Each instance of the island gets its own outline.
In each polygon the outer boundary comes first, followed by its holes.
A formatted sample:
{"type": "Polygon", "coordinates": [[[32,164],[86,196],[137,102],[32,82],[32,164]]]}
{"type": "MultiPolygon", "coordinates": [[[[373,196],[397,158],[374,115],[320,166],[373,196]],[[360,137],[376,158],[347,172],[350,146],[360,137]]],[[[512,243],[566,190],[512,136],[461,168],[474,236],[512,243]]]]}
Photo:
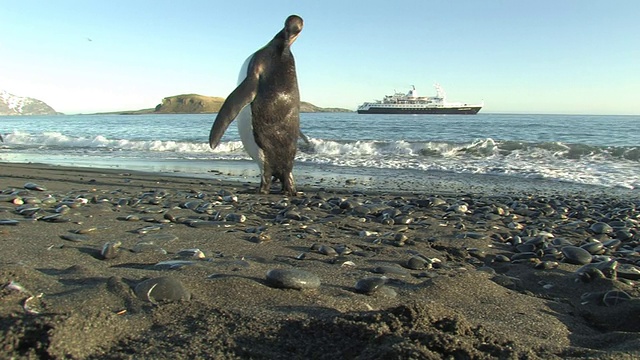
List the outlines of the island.
{"type": "MultiPolygon", "coordinates": [[[[154,108],[135,110],[110,112],[105,114],[135,115],[142,114],[190,114],[213,113],[217,113],[220,109],[225,99],[221,97],[215,97],[196,94],[184,94],[166,97],[154,108]]],[[[300,107],[300,111],[304,113],[325,112],[353,112],[353,110],[338,108],[322,108],[307,102],[301,101],[300,107]]]]}

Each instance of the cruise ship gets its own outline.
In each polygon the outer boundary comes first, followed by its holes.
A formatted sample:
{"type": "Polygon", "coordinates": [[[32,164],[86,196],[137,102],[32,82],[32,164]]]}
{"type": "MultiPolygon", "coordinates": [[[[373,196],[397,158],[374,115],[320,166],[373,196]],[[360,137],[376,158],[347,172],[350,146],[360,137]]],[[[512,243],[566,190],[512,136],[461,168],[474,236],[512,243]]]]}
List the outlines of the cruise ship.
{"type": "Polygon", "coordinates": [[[414,85],[406,94],[397,92],[393,95],[386,95],[384,99],[373,102],[366,102],[359,106],[357,110],[358,114],[457,114],[470,115],[477,114],[484,105],[484,103],[476,104],[472,104],[456,102],[448,102],[444,91],[439,84],[435,84],[436,96],[419,96],[414,85]]]}

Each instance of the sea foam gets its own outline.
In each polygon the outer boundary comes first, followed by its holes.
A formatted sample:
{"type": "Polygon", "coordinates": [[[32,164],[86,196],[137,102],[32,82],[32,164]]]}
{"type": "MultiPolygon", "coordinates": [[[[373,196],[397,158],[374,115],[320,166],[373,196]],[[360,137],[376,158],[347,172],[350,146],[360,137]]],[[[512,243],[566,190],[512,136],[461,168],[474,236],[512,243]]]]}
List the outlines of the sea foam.
{"type": "MultiPolygon", "coordinates": [[[[355,168],[384,169],[405,169],[427,171],[445,171],[458,173],[489,174],[547,178],[580,183],[637,188],[640,184],[640,151],[638,147],[624,146],[598,146],[582,144],[570,144],[556,141],[544,142],[501,141],[490,138],[481,138],[470,141],[409,141],[403,140],[385,141],[375,140],[339,141],[328,139],[310,138],[310,145],[302,144],[295,160],[305,163],[355,168]]],[[[207,141],[171,140],[119,139],[103,135],[87,136],[75,136],[54,131],[33,132],[15,131],[5,135],[2,147],[37,154],[65,153],[89,156],[118,157],[134,159],[173,159],[187,161],[191,159],[231,160],[249,160],[241,142],[235,139],[224,141],[215,149],[211,149],[207,141]]]]}

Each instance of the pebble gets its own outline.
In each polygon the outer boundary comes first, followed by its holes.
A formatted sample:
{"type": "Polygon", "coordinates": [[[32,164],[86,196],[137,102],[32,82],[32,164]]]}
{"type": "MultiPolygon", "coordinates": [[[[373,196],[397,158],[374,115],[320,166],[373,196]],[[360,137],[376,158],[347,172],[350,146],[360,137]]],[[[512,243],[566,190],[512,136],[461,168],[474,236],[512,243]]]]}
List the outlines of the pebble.
{"type": "Polygon", "coordinates": [[[303,219],[302,215],[297,211],[293,209],[286,211],[284,215],[285,217],[285,218],[293,220],[298,220],[298,221],[303,219]]]}
{"type": "Polygon", "coordinates": [[[387,277],[367,277],[357,281],[354,288],[355,288],[356,292],[368,295],[378,294],[389,297],[395,297],[396,295],[395,290],[387,286],[386,285],[387,281],[387,277]]]}
{"type": "Polygon", "coordinates": [[[28,182],[24,184],[24,188],[30,190],[42,191],[46,191],[47,189],[44,187],[37,184],[30,182],[28,182]]]}
{"type": "Polygon", "coordinates": [[[348,268],[355,268],[356,266],[355,262],[351,261],[346,261],[341,264],[341,267],[348,268]]]}
{"type": "Polygon", "coordinates": [[[465,204],[456,204],[452,205],[448,208],[445,210],[448,211],[452,212],[461,213],[462,214],[467,212],[468,210],[468,206],[465,204]]]}
{"type": "Polygon", "coordinates": [[[229,224],[228,222],[222,221],[215,221],[197,220],[193,220],[188,222],[188,225],[195,228],[219,227],[225,226],[229,224]]]}
{"type": "Polygon", "coordinates": [[[353,251],[349,246],[344,244],[340,244],[333,247],[337,253],[338,255],[342,255],[344,256],[349,255],[353,253],[353,251]]]}
{"type": "Polygon", "coordinates": [[[67,234],[59,235],[62,239],[74,242],[84,242],[90,239],[90,237],[86,235],[71,233],[67,234]]]}
{"type": "Polygon", "coordinates": [[[195,261],[183,260],[165,260],[167,261],[162,261],[157,263],[153,265],[153,268],[163,270],[177,270],[187,266],[195,265],[195,261]]]}
{"type": "Polygon", "coordinates": [[[612,242],[617,245],[619,245],[621,241],[627,241],[633,238],[634,235],[628,230],[626,229],[622,229],[624,230],[617,230],[615,234],[615,239],[609,240],[612,242]]]}
{"type": "Polygon", "coordinates": [[[561,248],[561,251],[564,256],[565,261],[569,263],[574,264],[582,265],[589,264],[592,260],[592,255],[586,250],[582,248],[574,246],[565,246],[561,248]]]}
{"type": "Polygon", "coordinates": [[[537,249],[537,246],[533,244],[529,243],[524,243],[516,246],[516,250],[520,253],[524,253],[533,252],[537,249]]]}
{"type": "Polygon", "coordinates": [[[499,254],[495,256],[494,260],[495,262],[506,263],[511,261],[510,258],[505,255],[501,254],[499,254]]]}
{"type": "Polygon", "coordinates": [[[623,278],[631,280],[640,280],[640,267],[632,264],[619,264],[617,268],[616,269],[617,276],[623,278]]]}
{"type": "Polygon", "coordinates": [[[369,231],[363,230],[359,232],[359,236],[363,237],[367,237],[376,236],[379,234],[376,232],[369,231]]]}
{"type": "Polygon", "coordinates": [[[96,227],[89,227],[91,228],[86,228],[75,230],[75,233],[80,234],[87,234],[92,233],[97,231],[99,229],[96,227]]]}
{"type": "Polygon", "coordinates": [[[406,270],[397,266],[383,265],[379,266],[377,266],[372,269],[372,272],[376,273],[381,274],[400,277],[409,277],[410,273],[406,270]]]}
{"type": "Polygon", "coordinates": [[[617,277],[617,273],[616,269],[618,268],[619,264],[616,260],[610,260],[610,261],[591,263],[584,265],[575,271],[576,273],[581,280],[585,282],[590,282],[597,278],[613,278],[617,277]]]}
{"type": "Polygon", "coordinates": [[[238,201],[238,197],[236,195],[232,195],[231,194],[223,196],[223,201],[230,203],[237,203],[238,201]]]}
{"type": "Polygon", "coordinates": [[[332,247],[327,245],[321,245],[318,249],[317,251],[321,254],[328,256],[337,256],[338,254],[336,250],[332,247]]]}
{"type": "Polygon", "coordinates": [[[28,204],[20,206],[15,210],[21,215],[22,215],[26,217],[31,217],[35,215],[36,213],[40,211],[40,207],[35,207],[28,204]]]}
{"type": "Polygon", "coordinates": [[[58,201],[55,197],[51,196],[48,196],[41,200],[41,203],[44,205],[50,206],[55,205],[58,201]]]}
{"type": "Polygon", "coordinates": [[[187,301],[191,299],[191,294],[178,279],[167,276],[162,277],[152,278],[141,282],[135,286],[134,293],[141,299],[156,304],[166,302],[173,302],[185,300],[187,301]]]}
{"type": "Polygon", "coordinates": [[[446,200],[443,199],[438,197],[432,197],[428,199],[429,208],[430,207],[437,207],[444,206],[448,205],[446,200]]]}
{"type": "Polygon", "coordinates": [[[419,270],[430,269],[432,265],[430,261],[420,256],[412,256],[406,261],[405,266],[409,269],[415,270],[419,270]]]}
{"type": "Polygon", "coordinates": [[[167,212],[163,214],[163,218],[168,221],[174,223],[180,222],[178,220],[178,218],[176,218],[174,214],[167,212]]]}
{"type": "Polygon", "coordinates": [[[559,263],[555,261],[541,261],[534,266],[535,269],[545,270],[554,269],[558,267],[559,265],[559,263]]]}
{"type": "Polygon", "coordinates": [[[225,216],[225,221],[229,222],[242,223],[246,222],[247,218],[244,214],[240,214],[230,213],[225,216]]]}
{"type": "Polygon", "coordinates": [[[598,222],[591,225],[590,229],[596,234],[609,234],[613,232],[613,228],[608,224],[603,222],[598,222]]]}
{"type": "Polygon", "coordinates": [[[42,217],[40,220],[47,222],[58,223],[62,223],[69,222],[72,220],[71,219],[63,217],[63,214],[57,213],[59,214],[54,214],[42,217]]]}
{"type": "Polygon", "coordinates": [[[272,240],[271,236],[267,233],[265,232],[261,232],[260,234],[254,235],[250,237],[250,241],[259,244],[266,243],[271,241],[272,240]]]}
{"type": "Polygon", "coordinates": [[[100,255],[103,260],[107,260],[111,259],[116,258],[119,254],[121,243],[120,241],[117,241],[113,242],[108,242],[104,244],[100,252],[100,255]]]}
{"type": "Polygon", "coordinates": [[[587,243],[580,246],[582,248],[586,250],[591,254],[595,255],[597,254],[601,254],[603,251],[604,247],[603,243],[597,240],[593,239],[591,241],[587,243]]]}
{"type": "Polygon", "coordinates": [[[321,283],[320,278],[316,275],[308,271],[299,269],[291,268],[293,269],[272,269],[267,272],[266,279],[267,284],[276,288],[280,288],[302,290],[315,289],[320,287],[321,283]]]}
{"type": "Polygon", "coordinates": [[[571,246],[574,244],[568,240],[564,238],[556,238],[550,243],[553,245],[557,247],[571,246]]]}
{"type": "Polygon", "coordinates": [[[140,228],[135,231],[139,234],[147,234],[151,232],[155,232],[163,229],[163,226],[161,225],[151,225],[153,226],[148,226],[141,228],[140,228]]]}
{"type": "Polygon", "coordinates": [[[204,252],[197,248],[192,248],[190,249],[185,249],[179,250],[177,254],[176,255],[177,257],[186,258],[204,259],[206,256],[204,252]]]}
{"type": "Polygon", "coordinates": [[[128,215],[123,219],[126,221],[140,221],[140,217],[137,215],[128,215]]]}

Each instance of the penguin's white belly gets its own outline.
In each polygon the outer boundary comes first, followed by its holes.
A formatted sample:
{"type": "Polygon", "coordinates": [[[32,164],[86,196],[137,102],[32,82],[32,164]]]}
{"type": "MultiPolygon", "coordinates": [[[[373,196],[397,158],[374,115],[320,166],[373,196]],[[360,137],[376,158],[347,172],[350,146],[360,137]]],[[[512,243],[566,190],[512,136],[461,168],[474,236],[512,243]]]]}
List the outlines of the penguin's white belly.
{"type": "MultiPolygon", "coordinates": [[[[264,159],[264,154],[257,144],[253,132],[252,119],[251,104],[249,104],[241,110],[236,119],[239,134],[245,149],[252,159],[258,163],[261,173],[263,169],[264,159]]],[[[252,54],[250,57],[246,59],[242,66],[239,74],[238,83],[239,85],[246,77],[249,63],[253,56],[252,54]]]]}

